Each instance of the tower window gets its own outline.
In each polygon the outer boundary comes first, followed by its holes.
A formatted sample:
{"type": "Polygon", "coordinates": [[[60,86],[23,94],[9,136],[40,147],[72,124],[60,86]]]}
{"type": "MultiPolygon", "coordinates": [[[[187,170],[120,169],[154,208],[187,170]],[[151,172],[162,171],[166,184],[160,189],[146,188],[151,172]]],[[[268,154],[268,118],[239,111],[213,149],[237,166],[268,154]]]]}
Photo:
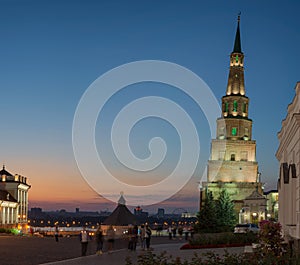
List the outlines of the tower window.
{"type": "Polygon", "coordinates": [[[246,113],[246,106],[247,106],[245,102],[243,104],[243,112],[246,113]]]}
{"type": "Polygon", "coordinates": [[[238,56],[237,54],[235,58],[236,62],[237,64],[239,59],[238,56]]]}
{"type": "Polygon", "coordinates": [[[236,100],[234,100],[233,105],[233,111],[236,112],[237,112],[238,105],[236,100]]]}
{"type": "Polygon", "coordinates": [[[225,128],[224,127],[220,127],[219,130],[219,139],[224,139],[225,132],[225,128]]]}
{"type": "Polygon", "coordinates": [[[244,135],[243,139],[245,140],[249,140],[249,130],[250,129],[246,128],[244,130],[244,135]]]}
{"type": "Polygon", "coordinates": [[[231,154],[231,159],[229,160],[234,161],[235,161],[235,154],[231,154]]]}
{"type": "Polygon", "coordinates": [[[232,127],[232,133],[231,131],[232,136],[236,136],[237,134],[237,128],[236,127],[232,127]]]}
{"type": "Polygon", "coordinates": [[[225,112],[228,112],[228,102],[225,102],[225,112]]]}

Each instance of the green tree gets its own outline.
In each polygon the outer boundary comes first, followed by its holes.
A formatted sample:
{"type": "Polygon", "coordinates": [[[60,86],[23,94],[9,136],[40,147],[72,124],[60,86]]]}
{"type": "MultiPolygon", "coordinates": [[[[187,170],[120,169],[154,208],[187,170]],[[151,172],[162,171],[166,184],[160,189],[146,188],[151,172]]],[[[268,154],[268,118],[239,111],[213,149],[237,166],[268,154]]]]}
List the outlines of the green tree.
{"type": "Polygon", "coordinates": [[[206,190],[206,194],[205,198],[203,202],[203,205],[197,215],[198,221],[197,229],[201,231],[210,232],[215,232],[216,228],[216,211],[215,204],[212,193],[206,190]]]}
{"type": "Polygon", "coordinates": [[[230,196],[226,190],[221,190],[220,194],[215,206],[216,210],[216,223],[219,231],[228,231],[232,230],[232,229],[236,223],[236,213],[234,209],[234,204],[231,199],[230,196]]]}

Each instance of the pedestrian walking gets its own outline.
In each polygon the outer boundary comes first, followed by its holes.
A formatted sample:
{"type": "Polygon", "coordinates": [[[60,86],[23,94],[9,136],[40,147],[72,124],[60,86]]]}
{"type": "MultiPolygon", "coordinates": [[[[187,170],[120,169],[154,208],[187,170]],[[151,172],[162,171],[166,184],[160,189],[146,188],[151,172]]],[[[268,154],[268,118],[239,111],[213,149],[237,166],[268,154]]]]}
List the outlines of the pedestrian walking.
{"type": "Polygon", "coordinates": [[[173,240],[174,239],[176,239],[176,235],[177,229],[175,225],[172,227],[173,240]]]}
{"type": "Polygon", "coordinates": [[[172,240],[172,227],[170,226],[169,225],[168,230],[169,240],[172,240]]]}
{"type": "Polygon", "coordinates": [[[103,232],[101,228],[101,225],[99,225],[97,229],[95,234],[97,247],[96,248],[96,253],[97,255],[101,255],[103,252],[102,253],[104,239],[103,238],[103,232]]]}
{"type": "Polygon", "coordinates": [[[182,226],[180,225],[178,228],[179,240],[182,240],[183,230],[182,226]]]}
{"type": "Polygon", "coordinates": [[[81,254],[82,256],[86,256],[87,249],[88,243],[88,232],[86,231],[86,227],[83,227],[83,228],[80,233],[81,250],[81,254]]]}
{"type": "Polygon", "coordinates": [[[132,250],[135,251],[136,249],[137,244],[138,240],[138,226],[136,225],[134,225],[132,232],[132,250]]]}
{"type": "Polygon", "coordinates": [[[128,239],[128,250],[133,250],[133,228],[131,224],[128,226],[128,235],[127,233],[128,239]]]}
{"type": "Polygon", "coordinates": [[[185,237],[186,242],[188,239],[189,231],[187,226],[184,226],[183,230],[185,237]]]}
{"type": "Polygon", "coordinates": [[[145,237],[146,233],[145,226],[142,224],[141,226],[140,233],[141,249],[144,250],[145,250],[146,236],[145,237]]]}
{"type": "Polygon", "coordinates": [[[146,231],[145,236],[146,242],[146,246],[147,250],[150,250],[150,244],[152,232],[149,226],[147,224],[145,229],[146,231]]]}
{"type": "Polygon", "coordinates": [[[115,233],[114,229],[112,225],[110,225],[107,231],[107,236],[108,248],[108,252],[109,254],[112,253],[113,247],[114,247],[115,237],[115,233]]]}
{"type": "Polygon", "coordinates": [[[55,235],[54,233],[55,237],[55,241],[58,242],[59,233],[59,229],[57,225],[56,224],[55,231],[55,235]]]}
{"type": "Polygon", "coordinates": [[[31,226],[30,229],[30,233],[32,237],[34,233],[34,231],[32,227],[31,226]]]}
{"type": "Polygon", "coordinates": [[[194,237],[194,235],[195,231],[193,226],[191,226],[189,230],[190,230],[190,235],[192,240],[194,237]]]}

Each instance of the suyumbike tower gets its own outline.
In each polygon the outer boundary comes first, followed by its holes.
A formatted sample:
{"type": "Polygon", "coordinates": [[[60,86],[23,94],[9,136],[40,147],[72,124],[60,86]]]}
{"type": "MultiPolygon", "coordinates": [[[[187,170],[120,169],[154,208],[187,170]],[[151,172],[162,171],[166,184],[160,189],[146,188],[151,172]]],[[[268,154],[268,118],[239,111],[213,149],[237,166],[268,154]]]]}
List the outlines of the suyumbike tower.
{"type": "Polygon", "coordinates": [[[235,204],[236,211],[239,216],[239,222],[243,223],[252,222],[257,222],[265,217],[265,201],[258,171],[258,164],[256,160],[256,141],[252,139],[252,120],[248,118],[249,98],[246,96],[244,78],[244,55],[241,47],[240,24],[240,16],[238,16],[238,21],[233,50],[230,56],[230,67],[226,95],[222,97],[222,112],[221,117],[217,119],[217,129],[216,138],[211,141],[211,155],[208,162],[207,175],[207,182],[203,182],[200,194],[200,207],[201,207],[207,192],[212,192],[214,199],[217,199],[221,190],[225,189],[230,195],[235,204]]]}

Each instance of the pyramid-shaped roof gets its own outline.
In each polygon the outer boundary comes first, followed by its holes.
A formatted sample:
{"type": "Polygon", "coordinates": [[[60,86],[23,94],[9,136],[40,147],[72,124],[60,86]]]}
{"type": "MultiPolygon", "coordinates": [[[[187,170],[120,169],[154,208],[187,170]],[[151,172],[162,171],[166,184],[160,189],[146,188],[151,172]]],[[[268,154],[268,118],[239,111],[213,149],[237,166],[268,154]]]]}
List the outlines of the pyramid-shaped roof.
{"type": "Polygon", "coordinates": [[[0,172],[0,176],[4,175],[9,176],[14,176],[12,174],[5,170],[5,165],[3,165],[3,168],[0,172]]]}
{"type": "Polygon", "coordinates": [[[126,202],[123,196],[123,194],[121,194],[121,196],[118,202],[118,206],[116,208],[111,214],[110,216],[109,216],[105,219],[103,224],[109,225],[122,226],[126,226],[130,224],[137,224],[137,221],[135,217],[126,206],[125,203],[126,202]]]}
{"type": "Polygon", "coordinates": [[[233,53],[242,53],[241,49],[241,45],[240,30],[240,14],[238,17],[238,22],[236,34],[235,39],[233,51],[233,53]]]}
{"type": "Polygon", "coordinates": [[[110,216],[106,218],[103,224],[109,225],[122,226],[126,226],[130,224],[137,224],[136,218],[135,217],[129,210],[126,206],[126,205],[119,204],[116,209],[112,212],[110,216]]]}
{"type": "Polygon", "coordinates": [[[253,191],[249,196],[244,199],[247,200],[253,200],[262,199],[266,199],[263,195],[259,193],[257,189],[253,191]]]}

